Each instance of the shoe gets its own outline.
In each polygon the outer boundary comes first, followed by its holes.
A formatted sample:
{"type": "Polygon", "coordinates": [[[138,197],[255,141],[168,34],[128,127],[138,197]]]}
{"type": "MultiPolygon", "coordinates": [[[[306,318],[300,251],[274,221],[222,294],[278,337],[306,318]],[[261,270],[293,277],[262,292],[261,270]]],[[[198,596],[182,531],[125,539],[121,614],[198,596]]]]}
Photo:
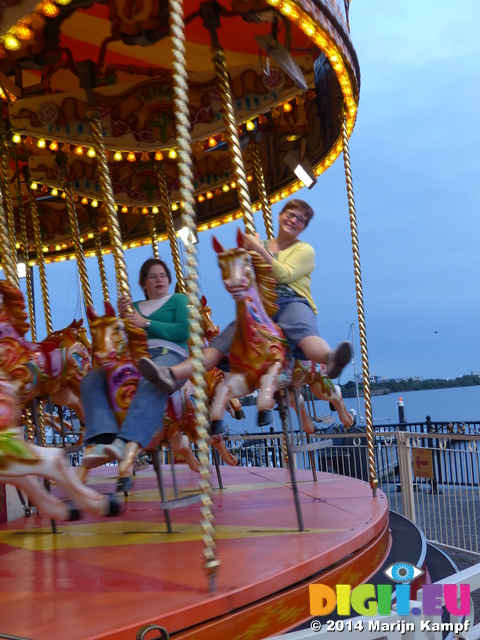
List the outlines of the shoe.
{"type": "Polygon", "coordinates": [[[106,452],[112,459],[117,460],[121,460],[124,458],[126,450],[125,441],[117,437],[111,444],[104,446],[106,452]]]}
{"type": "Polygon", "coordinates": [[[336,349],[332,351],[326,366],[326,375],[331,379],[338,378],[345,366],[350,362],[352,355],[352,349],[350,343],[347,341],[343,341],[338,345],[336,349]]]}
{"type": "Polygon", "coordinates": [[[169,395],[175,391],[176,385],[176,381],[171,372],[170,368],[166,367],[159,367],[149,358],[142,357],[139,361],[138,368],[143,377],[163,392],[169,394],[169,395]]]}
{"type": "Polygon", "coordinates": [[[105,445],[101,444],[92,444],[86,446],[83,456],[82,460],[82,464],[84,467],[91,468],[100,466],[112,460],[112,457],[105,450],[105,445]]]}

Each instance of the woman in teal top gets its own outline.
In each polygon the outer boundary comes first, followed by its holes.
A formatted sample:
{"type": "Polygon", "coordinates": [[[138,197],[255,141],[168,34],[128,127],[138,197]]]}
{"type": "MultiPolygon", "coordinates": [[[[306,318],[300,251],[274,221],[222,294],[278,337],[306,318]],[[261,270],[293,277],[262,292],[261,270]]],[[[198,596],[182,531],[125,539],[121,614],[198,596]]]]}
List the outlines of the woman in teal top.
{"type": "MultiPolygon", "coordinates": [[[[163,417],[167,395],[143,378],[139,381],[136,393],[120,430],[108,400],[107,378],[103,369],[96,369],[88,374],[82,381],[81,392],[85,413],[85,441],[87,445],[84,457],[84,464],[94,466],[113,459],[122,460],[126,455],[126,443],[138,443],[141,449],[147,447],[163,417]]],[[[131,320],[134,324],[147,332],[149,353],[155,364],[169,367],[182,362],[187,358],[188,322],[187,297],[182,294],[169,294],[168,290],[171,283],[171,275],[167,266],[162,260],[150,259],[141,266],[139,283],[145,293],[145,300],[133,303],[133,312],[128,312],[132,307],[131,299],[125,296],[119,299],[118,306],[120,315],[131,320]]],[[[123,490],[128,489],[124,482],[122,486],[123,490]]]]}

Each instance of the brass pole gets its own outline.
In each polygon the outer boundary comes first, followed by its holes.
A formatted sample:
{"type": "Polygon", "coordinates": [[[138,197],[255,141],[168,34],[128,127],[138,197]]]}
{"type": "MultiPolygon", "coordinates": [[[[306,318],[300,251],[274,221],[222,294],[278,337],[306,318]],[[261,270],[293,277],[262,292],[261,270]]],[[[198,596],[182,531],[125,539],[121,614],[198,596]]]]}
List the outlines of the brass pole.
{"type": "MultiPolygon", "coordinates": [[[[23,203],[23,198],[19,185],[16,193],[20,221],[22,242],[26,273],[26,286],[32,342],[37,342],[36,321],[33,291],[32,275],[29,265],[29,251],[27,235],[25,215],[23,203]]],[[[46,437],[44,411],[44,406],[42,400],[38,400],[37,405],[38,427],[39,425],[40,438],[42,446],[47,446],[46,437]]],[[[32,415],[29,407],[25,407],[25,422],[29,441],[34,442],[34,426],[32,420],[32,415]]],[[[17,176],[19,176],[18,171],[17,165],[17,176]]]]}
{"type": "Polygon", "coordinates": [[[68,181],[64,179],[61,184],[64,190],[67,208],[74,245],[74,249],[78,267],[85,306],[93,308],[93,301],[88,276],[83,248],[80,239],[80,234],[72,189],[68,181]]]}
{"type": "Polygon", "coordinates": [[[260,201],[262,206],[263,216],[267,237],[270,240],[275,237],[274,232],[272,214],[266,186],[264,174],[257,142],[252,139],[249,144],[250,153],[252,158],[254,174],[257,186],[260,201]]]}
{"type": "Polygon", "coordinates": [[[356,215],[349,150],[346,117],[346,111],[342,112],[342,127],[341,131],[343,147],[343,152],[351,231],[357,306],[359,331],[361,350],[365,408],[367,444],[369,469],[369,480],[375,496],[378,484],[378,480],[376,471],[373,430],[373,419],[370,388],[369,367],[363,297],[360,260],[356,215]]]}
{"type": "Polygon", "coordinates": [[[162,208],[167,229],[169,240],[176,276],[178,288],[181,293],[186,293],[186,289],[183,271],[176,236],[170,204],[169,200],[168,191],[163,164],[159,164],[157,172],[160,196],[162,203],[162,208]]]}
{"type": "Polygon", "coordinates": [[[149,214],[145,217],[147,217],[147,222],[149,230],[150,237],[152,245],[153,253],[155,259],[160,259],[160,256],[158,248],[158,239],[156,230],[155,225],[154,214],[149,214]]]}
{"type": "Polygon", "coordinates": [[[88,118],[93,139],[93,146],[96,153],[97,165],[106,213],[113,252],[115,267],[117,286],[117,293],[119,298],[123,296],[131,296],[123,248],[120,226],[118,217],[115,207],[115,202],[114,197],[105,149],[103,141],[102,128],[99,112],[93,107],[88,110],[88,118]]]}
{"type": "Polygon", "coordinates": [[[95,248],[98,264],[101,281],[103,296],[103,300],[110,301],[108,286],[108,284],[105,267],[102,251],[101,236],[99,232],[95,232],[94,236],[95,244],[95,248]]]}
{"type": "Polygon", "coordinates": [[[232,95],[225,58],[225,53],[223,49],[219,47],[214,47],[212,54],[212,59],[215,67],[222,104],[222,108],[226,130],[226,135],[231,156],[232,163],[237,184],[237,190],[241,209],[243,214],[244,222],[247,234],[252,235],[256,232],[252,211],[251,202],[241,148],[237,125],[234,113],[232,95]]]}
{"type": "Polygon", "coordinates": [[[10,184],[9,159],[9,149],[4,139],[2,142],[2,157],[3,193],[5,208],[3,205],[3,200],[0,206],[0,234],[2,246],[4,267],[7,280],[14,286],[19,288],[19,280],[17,268],[17,259],[15,229],[15,224],[13,208],[13,203],[10,184]]]}
{"type": "MultiPolygon", "coordinates": [[[[220,564],[214,537],[213,516],[211,509],[212,502],[208,456],[207,435],[208,416],[205,375],[202,351],[203,343],[201,336],[198,287],[198,279],[195,243],[187,245],[186,254],[186,287],[189,305],[190,351],[194,366],[193,382],[195,390],[194,394],[196,407],[195,415],[199,437],[198,442],[202,497],[202,520],[201,524],[203,531],[205,567],[209,580],[210,591],[216,590],[216,578],[220,564]]],[[[185,48],[185,29],[182,0],[170,0],[170,16],[173,62],[174,97],[179,161],[180,195],[184,204],[182,214],[182,225],[188,228],[192,233],[196,233],[196,221],[194,209],[194,188],[191,150],[192,144],[185,48]]]]}
{"type": "Polygon", "coordinates": [[[52,317],[51,312],[46,274],[46,269],[44,255],[42,248],[42,242],[40,224],[37,203],[32,190],[29,191],[30,211],[34,233],[35,243],[36,259],[39,270],[43,304],[47,335],[50,335],[53,331],[52,317]]]}

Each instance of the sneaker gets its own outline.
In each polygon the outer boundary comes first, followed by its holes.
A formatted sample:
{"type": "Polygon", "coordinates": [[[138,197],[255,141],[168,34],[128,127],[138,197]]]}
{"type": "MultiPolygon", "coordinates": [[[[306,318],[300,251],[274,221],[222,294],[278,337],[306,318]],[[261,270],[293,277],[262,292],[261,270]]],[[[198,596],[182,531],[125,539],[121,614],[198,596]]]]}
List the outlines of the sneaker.
{"type": "Polygon", "coordinates": [[[331,379],[338,378],[345,366],[350,362],[352,355],[352,349],[350,343],[347,341],[343,341],[338,345],[336,349],[331,352],[326,368],[326,375],[331,379]]]}
{"type": "Polygon", "coordinates": [[[104,446],[105,451],[112,459],[117,460],[122,460],[125,455],[125,441],[117,437],[111,444],[104,446]]]}
{"type": "Polygon", "coordinates": [[[159,367],[149,358],[142,357],[139,361],[138,368],[143,377],[158,388],[160,390],[169,395],[175,391],[176,385],[176,381],[169,367],[159,367]]]}
{"type": "Polygon", "coordinates": [[[112,460],[112,458],[105,450],[105,445],[101,444],[92,444],[86,446],[83,456],[82,461],[82,465],[88,468],[96,467],[106,463],[112,460]]]}

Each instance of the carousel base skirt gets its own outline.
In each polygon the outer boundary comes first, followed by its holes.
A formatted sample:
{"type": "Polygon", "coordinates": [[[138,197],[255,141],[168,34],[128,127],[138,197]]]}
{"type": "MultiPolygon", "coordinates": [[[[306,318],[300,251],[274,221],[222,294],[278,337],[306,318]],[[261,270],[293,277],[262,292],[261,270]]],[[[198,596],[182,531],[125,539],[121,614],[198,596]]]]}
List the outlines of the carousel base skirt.
{"type": "MultiPolygon", "coordinates": [[[[57,523],[58,533],[53,535],[49,520],[37,515],[0,525],[1,586],[0,633],[38,640],[134,640],[140,628],[148,624],[163,626],[174,640],[259,640],[294,628],[309,618],[309,583],[357,585],[368,580],[382,564],[390,547],[387,499],[380,490],[374,498],[367,482],[322,472],[314,483],[310,472],[296,471],[305,530],[299,533],[289,473],[284,469],[237,467],[221,467],[224,490],[214,489],[213,504],[216,549],[220,562],[215,591],[210,592],[204,562],[200,507],[194,504],[170,511],[173,533],[167,533],[164,514],[160,508],[156,476],[151,469],[137,473],[131,493],[119,499],[125,502],[122,516],[114,519],[87,517],[77,523],[57,523]]],[[[175,474],[180,498],[198,493],[198,475],[181,465],[175,474]]],[[[89,483],[100,492],[113,492],[116,482],[114,465],[93,472],[89,483]]],[[[164,473],[168,498],[173,498],[172,477],[168,469],[164,473]]],[[[216,478],[212,477],[213,488],[217,487],[216,478]]],[[[160,637],[152,631],[148,637],[160,637]]]]}

